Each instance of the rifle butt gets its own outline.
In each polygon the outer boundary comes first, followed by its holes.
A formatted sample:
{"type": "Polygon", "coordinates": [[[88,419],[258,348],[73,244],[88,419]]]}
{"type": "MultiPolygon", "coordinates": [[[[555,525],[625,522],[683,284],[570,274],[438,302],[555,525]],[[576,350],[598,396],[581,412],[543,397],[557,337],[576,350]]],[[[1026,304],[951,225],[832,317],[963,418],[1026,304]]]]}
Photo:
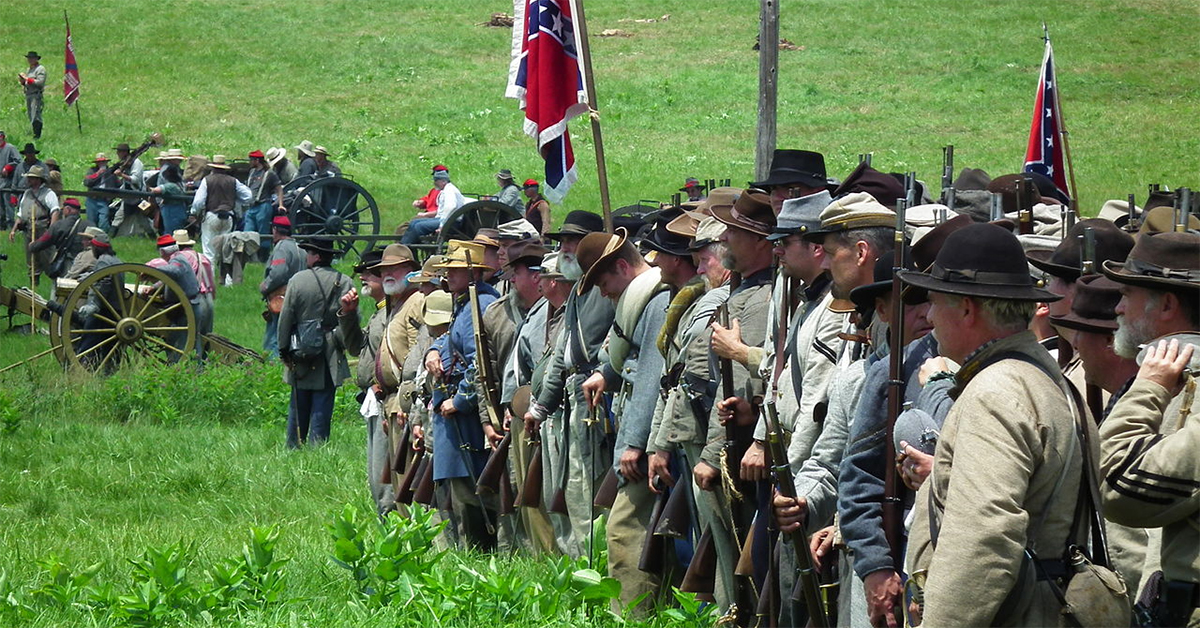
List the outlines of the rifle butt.
{"type": "Polygon", "coordinates": [[[405,474],[408,468],[410,452],[412,448],[411,437],[411,428],[407,426],[402,433],[398,446],[393,452],[392,469],[393,473],[401,475],[405,474]]]}
{"type": "Polygon", "coordinates": [[[499,513],[502,515],[510,515],[516,512],[516,506],[513,486],[512,481],[508,473],[504,473],[499,482],[499,513]]]}
{"type": "Polygon", "coordinates": [[[664,562],[665,538],[654,533],[662,518],[668,498],[666,494],[660,493],[656,498],[649,522],[646,530],[638,565],[638,569],[644,572],[659,574],[663,572],[664,562]]]}
{"type": "Polygon", "coordinates": [[[411,505],[413,501],[415,484],[421,471],[421,466],[425,458],[425,453],[423,449],[416,452],[411,462],[409,471],[404,477],[396,493],[396,502],[405,505],[411,505]]]}
{"type": "Polygon", "coordinates": [[[526,473],[525,480],[521,488],[518,498],[518,504],[523,507],[540,508],[542,501],[543,479],[543,466],[541,456],[541,443],[536,443],[531,450],[531,459],[526,473]]]}
{"type": "Polygon", "coordinates": [[[714,595],[717,564],[715,544],[710,530],[706,528],[697,543],[696,549],[691,562],[685,572],[680,585],[681,591],[694,593],[700,599],[707,601],[715,601],[714,595]]]}
{"type": "Polygon", "coordinates": [[[752,523],[749,527],[745,540],[741,548],[738,560],[735,567],[734,574],[738,576],[752,577],[755,575],[753,550],[758,527],[752,523]]]}
{"type": "Polygon", "coordinates": [[[654,530],[654,535],[678,539],[684,539],[689,537],[692,523],[691,510],[688,492],[682,485],[677,484],[675,488],[671,490],[662,514],[654,530]]]}
{"type": "Polygon", "coordinates": [[[502,476],[507,476],[507,463],[511,447],[511,432],[506,435],[489,457],[476,483],[476,495],[495,494],[499,492],[502,476]]]}
{"type": "Polygon", "coordinates": [[[433,466],[431,457],[427,456],[422,459],[421,465],[418,469],[419,475],[413,495],[413,502],[427,506],[432,506],[434,494],[433,466]]]}
{"type": "Polygon", "coordinates": [[[596,493],[593,501],[593,505],[598,508],[605,509],[611,509],[616,499],[618,479],[615,469],[610,467],[599,487],[596,493]]]}
{"type": "Polygon", "coordinates": [[[548,508],[548,512],[564,515],[569,515],[567,504],[565,488],[560,487],[555,493],[548,508]]]}

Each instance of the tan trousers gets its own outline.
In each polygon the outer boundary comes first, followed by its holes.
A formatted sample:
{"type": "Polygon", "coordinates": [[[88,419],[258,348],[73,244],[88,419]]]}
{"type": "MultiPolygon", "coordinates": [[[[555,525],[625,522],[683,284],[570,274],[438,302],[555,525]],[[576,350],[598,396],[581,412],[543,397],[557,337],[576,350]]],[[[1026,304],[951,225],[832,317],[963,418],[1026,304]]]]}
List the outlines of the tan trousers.
{"type": "Polygon", "coordinates": [[[609,575],[621,582],[622,587],[619,600],[614,600],[613,607],[614,612],[619,612],[643,594],[650,593],[640,608],[650,608],[657,596],[660,582],[657,575],[641,571],[638,567],[655,498],[644,480],[633,482],[627,482],[619,488],[607,524],[609,575]]]}

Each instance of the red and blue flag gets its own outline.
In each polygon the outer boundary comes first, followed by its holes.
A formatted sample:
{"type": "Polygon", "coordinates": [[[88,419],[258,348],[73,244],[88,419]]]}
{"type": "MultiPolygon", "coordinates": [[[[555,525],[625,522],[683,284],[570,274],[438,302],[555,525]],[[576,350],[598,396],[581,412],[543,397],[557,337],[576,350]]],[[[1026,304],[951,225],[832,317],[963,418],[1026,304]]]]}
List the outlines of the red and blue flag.
{"type": "Polygon", "coordinates": [[[69,21],[66,21],[66,38],[64,60],[65,58],[64,89],[64,97],[65,101],[68,106],[74,103],[79,97],[80,80],[78,68],[76,63],[75,54],[69,21]]]}
{"type": "Polygon", "coordinates": [[[1031,128],[1025,158],[1024,171],[1037,173],[1047,176],[1063,194],[1069,198],[1073,198],[1067,184],[1067,168],[1064,156],[1063,120],[1059,104],[1052,46],[1048,36],[1045,40],[1045,52],[1040,74],[1031,128]]]}
{"type": "Polygon", "coordinates": [[[544,195],[556,203],[563,198],[576,179],[575,161],[568,130],[568,121],[589,111],[578,54],[579,44],[570,0],[514,0],[514,19],[512,53],[506,97],[519,99],[521,109],[525,112],[524,132],[536,140],[539,151],[545,161],[544,195]]]}

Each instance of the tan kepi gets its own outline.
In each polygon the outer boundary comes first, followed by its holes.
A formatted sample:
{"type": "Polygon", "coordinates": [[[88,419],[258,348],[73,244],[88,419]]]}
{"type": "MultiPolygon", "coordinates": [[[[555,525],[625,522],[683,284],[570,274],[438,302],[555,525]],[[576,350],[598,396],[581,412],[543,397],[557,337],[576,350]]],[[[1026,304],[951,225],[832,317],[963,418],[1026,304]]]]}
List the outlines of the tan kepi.
{"type": "Polygon", "coordinates": [[[441,325],[449,323],[452,315],[453,299],[449,293],[441,290],[437,290],[425,295],[423,320],[426,325],[431,326],[441,325]]]}
{"type": "Polygon", "coordinates": [[[804,238],[818,240],[827,234],[855,229],[877,227],[895,227],[896,217],[895,213],[878,201],[871,194],[864,192],[855,192],[833,201],[820,214],[821,226],[805,234],[804,238]]]}

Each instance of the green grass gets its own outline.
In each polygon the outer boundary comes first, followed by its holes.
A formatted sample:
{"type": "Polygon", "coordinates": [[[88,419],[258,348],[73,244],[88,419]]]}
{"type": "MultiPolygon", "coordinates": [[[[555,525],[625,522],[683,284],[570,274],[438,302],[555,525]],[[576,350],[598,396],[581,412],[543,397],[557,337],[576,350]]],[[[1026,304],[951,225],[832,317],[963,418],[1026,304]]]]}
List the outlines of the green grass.
{"type": "MultiPolygon", "coordinates": [[[[57,1],[0,3],[0,23],[9,24],[2,63],[13,75],[22,68],[24,50],[40,50],[50,74],[43,156],[59,159],[69,188],[76,188],[93,154],[159,130],[185,152],[233,155],[309,139],[329,147],[342,167],[372,192],[382,210],[384,232],[411,215],[410,201],[429,189],[429,166],[446,162],[464,192],[491,192],[498,167],[540,180],[542,168],[513,101],[503,98],[511,32],[479,25],[493,12],[512,10],[503,0],[329,2],[163,2],[100,0],[82,4],[57,1]],[[83,81],[83,133],[59,100],[64,7],[70,10],[83,81]]],[[[1200,138],[1188,129],[1200,102],[1200,50],[1191,34],[1200,26],[1197,0],[961,3],[943,1],[815,0],[782,4],[781,35],[804,48],[780,53],[779,146],[822,150],[832,175],[847,175],[858,153],[874,151],[876,167],[891,171],[914,170],[936,189],[943,144],[954,143],[959,166],[980,167],[995,175],[1017,170],[1022,160],[1041,52],[1041,20],[1048,22],[1055,41],[1062,99],[1085,213],[1152,183],[1195,186],[1200,166],[1200,138]]],[[[345,389],[330,445],[295,454],[282,448],[286,390],[275,367],[122,373],[106,380],[66,377],[51,357],[0,375],[0,418],[16,430],[0,433],[0,564],[16,587],[29,590],[45,578],[35,561],[54,554],[76,569],[100,561],[99,580],[127,586],[133,560],[150,547],[195,542],[197,570],[238,553],[250,526],[279,525],[291,604],[241,617],[242,625],[398,625],[413,617],[398,609],[370,613],[353,609],[350,580],[328,559],[332,549],[324,524],[345,503],[363,504],[362,428],[345,389]]],[[[755,126],[757,2],[664,0],[660,2],[588,2],[589,29],[619,28],[633,36],[592,39],[614,206],[669,197],[687,176],[730,178],[737,184],[752,179],[755,126]],[[652,24],[628,20],[672,15],[652,24]]],[[[244,286],[218,290],[215,331],[253,349],[261,343],[260,266],[251,266],[244,286]]],[[[591,138],[579,121],[573,127],[581,180],[554,216],[572,209],[599,210],[591,138]]],[[[29,140],[22,99],[14,84],[0,91],[0,126],[18,146],[29,140]]],[[[46,349],[48,338],[0,332],[0,366],[46,349]]],[[[23,284],[20,249],[0,241],[4,286],[23,284]]],[[[91,625],[91,616],[69,609],[39,614],[32,626],[91,625]]],[[[117,251],[128,262],[153,257],[152,242],[118,240],[117,251]]],[[[546,564],[515,559],[502,567],[533,581],[545,576],[546,564]]],[[[524,615],[517,625],[547,624],[524,615]]],[[[479,557],[454,557],[478,567],[479,557]]]]}

